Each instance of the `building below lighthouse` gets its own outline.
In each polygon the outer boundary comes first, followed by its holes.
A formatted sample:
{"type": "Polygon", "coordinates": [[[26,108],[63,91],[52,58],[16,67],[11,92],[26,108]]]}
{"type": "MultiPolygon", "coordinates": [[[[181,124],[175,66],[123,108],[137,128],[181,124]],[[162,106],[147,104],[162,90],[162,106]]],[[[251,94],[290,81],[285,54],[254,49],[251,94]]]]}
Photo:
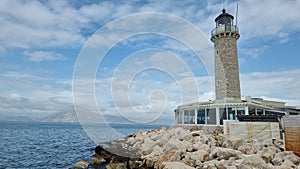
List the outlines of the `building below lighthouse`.
{"type": "Polygon", "coordinates": [[[300,111],[297,107],[285,106],[285,102],[266,100],[259,98],[241,97],[238,60],[237,43],[240,36],[238,27],[233,23],[234,17],[228,13],[223,9],[221,14],[215,18],[216,27],[211,32],[211,40],[214,44],[214,59],[215,81],[215,92],[216,98],[214,101],[202,102],[198,102],[181,105],[174,110],[175,114],[175,125],[184,125],[189,124],[198,125],[211,125],[216,126],[223,125],[223,120],[239,120],[262,121],[276,121],[280,122],[282,116],[287,115],[299,115],[300,111]]]}

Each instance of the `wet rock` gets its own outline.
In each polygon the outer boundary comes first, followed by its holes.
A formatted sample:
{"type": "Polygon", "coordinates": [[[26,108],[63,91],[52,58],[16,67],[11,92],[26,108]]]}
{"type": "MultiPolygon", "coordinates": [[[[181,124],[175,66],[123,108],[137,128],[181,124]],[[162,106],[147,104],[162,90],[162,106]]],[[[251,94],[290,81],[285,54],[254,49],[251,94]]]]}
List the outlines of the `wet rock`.
{"type": "Polygon", "coordinates": [[[81,161],[76,162],[73,166],[74,169],[87,169],[89,167],[89,163],[83,160],[79,160],[81,161]]]}
{"type": "Polygon", "coordinates": [[[141,169],[143,165],[143,162],[138,160],[130,160],[128,163],[129,168],[132,169],[141,169]]]}
{"type": "Polygon", "coordinates": [[[113,163],[109,163],[106,167],[106,169],[127,169],[126,165],[127,164],[123,163],[111,162],[113,163]]]}
{"type": "Polygon", "coordinates": [[[103,156],[109,158],[110,158],[112,154],[109,152],[104,148],[100,145],[97,145],[95,149],[95,153],[98,155],[103,156]]]}
{"type": "Polygon", "coordinates": [[[106,164],[106,160],[101,156],[97,154],[96,154],[94,158],[90,161],[90,165],[95,166],[100,166],[104,164],[105,162],[106,164]]]}

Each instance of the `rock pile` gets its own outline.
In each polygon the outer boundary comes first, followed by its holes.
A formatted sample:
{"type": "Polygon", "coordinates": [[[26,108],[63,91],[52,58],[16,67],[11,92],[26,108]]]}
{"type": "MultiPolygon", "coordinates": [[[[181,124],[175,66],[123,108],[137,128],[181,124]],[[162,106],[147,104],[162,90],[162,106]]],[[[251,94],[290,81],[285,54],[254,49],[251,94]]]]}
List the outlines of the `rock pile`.
{"type": "Polygon", "coordinates": [[[214,135],[208,134],[201,130],[189,130],[179,127],[175,128],[163,128],[159,130],[140,131],[121,140],[111,142],[111,144],[107,150],[98,145],[95,151],[96,153],[94,159],[92,159],[89,166],[94,168],[106,166],[107,169],[180,169],[192,169],[196,168],[213,169],[250,169],[254,168],[261,169],[277,169],[295,168],[300,169],[300,158],[291,152],[283,150],[271,141],[257,140],[253,140],[248,142],[240,139],[235,140],[226,138],[223,134],[214,135]]]}

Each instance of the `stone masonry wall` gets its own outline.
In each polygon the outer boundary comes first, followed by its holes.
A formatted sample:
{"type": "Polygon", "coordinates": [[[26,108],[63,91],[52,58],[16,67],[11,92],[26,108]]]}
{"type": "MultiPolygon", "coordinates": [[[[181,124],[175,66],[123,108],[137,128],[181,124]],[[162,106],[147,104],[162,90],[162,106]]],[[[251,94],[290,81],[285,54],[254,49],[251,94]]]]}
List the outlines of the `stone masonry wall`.
{"type": "Polygon", "coordinates": [[[240,99],[241,96],[240,91],[239,69],[238,65],[237,46],[237,40],[238,36],[236,36],[229,34],[224,34],[223,36],[219,36],[212,39],[215,45],[215,85],[216,99],[219,100],[223,100],[227,98],[240,99]]]}

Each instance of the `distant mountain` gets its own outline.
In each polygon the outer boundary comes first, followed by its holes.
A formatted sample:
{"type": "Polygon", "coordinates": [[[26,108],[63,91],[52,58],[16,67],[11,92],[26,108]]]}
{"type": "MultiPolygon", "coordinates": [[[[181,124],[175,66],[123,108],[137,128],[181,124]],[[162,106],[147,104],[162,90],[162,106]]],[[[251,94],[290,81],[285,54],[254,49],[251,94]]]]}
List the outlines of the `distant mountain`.
{"type": "Polygon", "coordinates": [[[57,112],[55,113],[40,119],[39,120],[39,121],[44,122],[72,122],[70,123],[74,122],[78,122],[78,120],[75,112],[73,111],[60,111],[62,112],[57,112]]]}
{"type": "MultiPolygon", "coordinates": [[[[100,123],[121,124],[132,124],[135,123],[131,121],[122,116],[110,115],[103,115],[104,119],[104,122],[103,120],[100,115],[100,114],[90,112],[90,111],[84,109],[80,109],[77,114],[72,106],[68,108],[63,110],[62,110],[43,118],[39,119],[39,121],[44,122],[67,122],[74,123],[79,122],[77,117],[80,117],[81,122],[94,123],[100,123]]],[[[154,124],[159,124],[170,125],[173,123],[173,119],[171,118],[162,117],[151,123],[154,124]]]]}
{"type": "Polygon", "coordinates": [[[27,122],[31,122],[36,121],[28,117],[24,116],[14,116],[4,115],[0,115],[0,121],[12,121],[27,122]]]}
{"type": "Polygon", "coordinates": [[[39,121],[44,122],[64,122],[75,123],[79,122],[77,117],[81,117],[80,118],[82,122],[88,122],[90,123],[97,122],[99,118],[99,115],[95,113],[90,112],[86,110],[82,111],[81,109],[78,114],[76,112],[73,106],[60,111],[57,111],[57,112],[43,118],[40,118],[39,121]]]}
{"type": "Polygon", "coordinates": [[[67,110],[63,110],[52,114],[46,117],[39,119],[39,121],[44,122],[67,122],[74,123],[79,122],[77,116],[78,116],[82,117],[80,118],[81,122],[85,121],[91,123],[97,123],[102,121],[102,122],[105,123],[116,123],[121,124],[119,123],[126,124],[132,123],[127,119],[121,116],[108,115],[104,115],[104,120],[106,121],[103,121],[100,119],[100,115],[95,113],[87,112],[88,111],[83,112],[82,116],[79,115],[81,114],[76,114],[74,108],[71,108],[67,110]]]}

